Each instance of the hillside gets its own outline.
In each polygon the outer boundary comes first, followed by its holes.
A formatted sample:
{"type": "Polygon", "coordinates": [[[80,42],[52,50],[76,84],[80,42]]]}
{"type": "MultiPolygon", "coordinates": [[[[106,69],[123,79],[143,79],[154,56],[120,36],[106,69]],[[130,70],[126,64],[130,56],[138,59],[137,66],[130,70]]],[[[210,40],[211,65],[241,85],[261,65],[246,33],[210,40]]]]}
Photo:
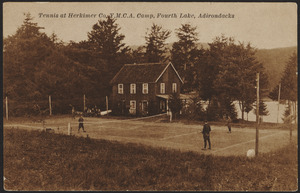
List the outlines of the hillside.
{"type": "Polygon", "coordinates": [[[293,47],[278,48],[272,49],[259,49],[256,54],[258,61],[262,62],[267,72],[269,78],[270,88],[271,89],[273,89],[279,82],[281,78],[283,72],[285,68],[286,63],[293,52],[297,52],[297,47],[295,46],[293,47]]]}

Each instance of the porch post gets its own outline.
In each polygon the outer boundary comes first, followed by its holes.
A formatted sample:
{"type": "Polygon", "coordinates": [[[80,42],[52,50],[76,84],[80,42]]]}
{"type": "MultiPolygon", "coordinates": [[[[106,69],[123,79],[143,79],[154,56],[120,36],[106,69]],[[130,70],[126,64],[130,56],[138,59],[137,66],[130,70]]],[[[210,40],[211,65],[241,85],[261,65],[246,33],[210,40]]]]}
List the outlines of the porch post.
{"type": "Polygon", "coordinates": [[[169,105],[169,100],[167,98],[166,103],[167,103],[166,106],[167,104],[166,108],[167,112],[169,111],[169,107],[168,103],[169,105]]]}

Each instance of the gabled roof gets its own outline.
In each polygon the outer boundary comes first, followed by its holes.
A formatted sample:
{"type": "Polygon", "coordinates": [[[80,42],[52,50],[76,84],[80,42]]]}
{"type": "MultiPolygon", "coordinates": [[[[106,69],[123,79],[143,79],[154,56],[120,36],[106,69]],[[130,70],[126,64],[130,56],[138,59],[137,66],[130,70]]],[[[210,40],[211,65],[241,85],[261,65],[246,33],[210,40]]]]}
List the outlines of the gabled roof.
{"type": "Polygon", "coordinates": [[[163,74],[165,72],[170,65],[174,71],[182,83],[183,83],[183,81],[179,75],[177,71],[171,62],[169,62],[169,63],[165,68],[158,78],[157,78],[155,82],[157,82],[163,74]]]}
{"type": "Polygon", "coordinates": [[[172,64],[171,63],[171,61],[169,64],[157,63],[152,63],[132,64],[125,64],[115,76],[111,81],[110,84],[123,83],[123,84],[130,83],[146,82],[145,83],[157,82],[159,79],[170,65],[171,65],[180,80],[181,80],[182,83],[182,80],[172,64]]]}

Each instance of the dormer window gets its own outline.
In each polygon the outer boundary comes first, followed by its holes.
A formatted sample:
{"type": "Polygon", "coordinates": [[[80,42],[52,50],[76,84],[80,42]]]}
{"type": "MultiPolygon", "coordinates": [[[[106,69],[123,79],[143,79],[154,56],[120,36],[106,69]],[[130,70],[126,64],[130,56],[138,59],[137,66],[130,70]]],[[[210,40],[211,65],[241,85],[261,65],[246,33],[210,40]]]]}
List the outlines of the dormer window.
{"type": "Polygon", "coordinates": [[[177,93],[177,83],[173,83],[172,86],[172,91],[173,93],[177,93]]]}
{"type": "Polygon", "coordinates": [[[130,84],[130,94],[136,94],[136,84],[130,84]]]}
{"type": "Polygon", "coordinates": [[[123,84],[118,84],[118,94],[123,94],[123,89],[124,91],[123,87],[124,89],[123,84]]]}
{"type": "Polygon", "coordinates": [[[142,93],[144,94],[148,94],[148,83],[143,83],[142,86],[142,93]]]}
{"type": "Polygon", "coordinates": [[[160,83],[160,92],[161,94],[165,94],[165,83],[160,83]]]}

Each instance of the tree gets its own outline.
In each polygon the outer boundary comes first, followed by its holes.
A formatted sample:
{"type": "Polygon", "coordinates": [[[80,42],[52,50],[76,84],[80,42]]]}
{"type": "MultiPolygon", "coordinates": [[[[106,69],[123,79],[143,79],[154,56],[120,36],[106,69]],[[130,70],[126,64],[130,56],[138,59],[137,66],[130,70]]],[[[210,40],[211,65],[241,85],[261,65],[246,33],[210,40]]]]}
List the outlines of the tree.
{"type": "Polygon", "coordinates": [[[164,55],[166,52],[165,43],[166,39],[170,37],[171,31],[162,29],[162,26],[157,25],[153,23],[153,24],[150,29],[147,30],[145,38],[146,42],[146,49],[145,58],[146,56],[148,62],[162,62],[166,60],[166,58],[164,55]]]}
{"type": "Polygon", "coordinates": [[[270,92],[268,96],[269,96],[269,99],[270,97],[273,101],[277,101],[278,100],[279,90],[279,85],[278,85],[276,86],[275,86],[271,92],[270,92]]]}
{"type": "Polygon", "coordinates": [[[4,71],[3,75],[4,83],[4,94],[16,99],[21,97],[22,100],[38,98],[42,95],[35,83],[35,75],[36,71],[44,60],[53,52],[55,44],[51,40],[45,33],[39,31],[44,28],[38,26],[37,23],[32,22],[33,18],[31,17],[30,13],[26,13],[24,22],[17,30],[15,34],[8,37],[4,39],[3,44],[3,65],[4,71]]]}
{"type": "MultiPolygon", "coordinates": [[[[260,99],[259,102],[259,110],[260,122],[264,121],[263,120],[263,116],[265,116],[269,114],[269,112],[267,108],[267,106],[264,102],[264,101],[260,99]]],[[[256,101],[254,104],[254,112],[252,113],[256,114],[256,108],[257,110],[256,105],[256,101]]]]}
{"type": "Polygon", "coordinates": [[[188,115],[188,119],[199,120],[204,121],[206,118],[205,110],[203,109],[203,105],[199,96],[195,96],[189,99],[192,101],[189,105],[188,105],[186,114],[188,115]]]}
{"type": "MultiPolygon", "coordinates": [[[[293,53],[290,57],[286,64],[285,69],[282,75],[281,76],[281,82],[280,80],[281,88],[281,94],[280,98],[284,100],[297,101],[297,80],[298,76],[297,72],[297,54],[295,53],[293,53]]],[[[276,87],[275,86],[271,92],[270,91],[269,97],[273,100],[278,100],[279,86],[278,84],[276,87]]]]}
{"type": "MultiPolygon", "coordinates": [[[[232,111],[231,108],[232,100],[233,102],[232,92],[235,87],[232,87],[231,80],[234,74],[230,74],[230,69],[229,67],[233,68],[235,66],[230,66],[230,60],[234,57],[232,53],[232,49],[234,45],[234,39],[226,37],[222,35],[221,37],[216,37],[213,42],[209,44],[210,49],[204,52],[202,59],[198,62],[197,66],[198,88],[201,98],[209,101],[207,109],[207,119],[212,120],[224,117],[222,114],[228,114],[232,111]]],[[[234,112],[231,113],[234,115],[234,112]]]]}
{"type": "MultiPolygon", "coordinates": [[[[260,81],[260,86],[264,88],[268,86],[267,76],[265,75],[263,65],[256,60],[255,54],[256,50],[248,42],[247,46],[243,43],[236,44],[234,38],[228,38],[223,35],[220,37],[216,37],[210,45],[210,50],[208,50],[202,66],[199,71],[199,89],[203,99],[211,101],[213,98],[214,104],[218,104],[219,108],[224,109],[220,111],[216,108],[218,116],[216,117],[222,117],[223,113],[235,115],[234,111],[232,111],[233,101],[237,100],[239,102],[242,113],[242,118],[244,121],[244,114],[246,106],[249,111],[256,98],[256,92],[255,88],[256,82],[256,73],[259,72],[263,75],[260,81]]],[[[213,105],[209,105],[209,107],[213,107],[213,105]]]]}
{"type": "Polygon", "coordinates": [[[259,115],[261,116],[265,116],[269,114],[269,111],[267,110],[267,106],[262,99],[261,101],[260,99],[259,106],[259,115]]]}
{"type": "Polygon", "coordinates": [[[227,54],[228,54],[226,64],[221,67],[221,72],[218,77],[217,82],[220,87],[217,89],[226,94],[224,96],[230,96],[229,99],[234,100],[238,100],[239,102],[242,113],[242,120],[244,120],[245,107],[248,106],[254,102],[256,98],[256,92],[255,88],[256,82],[256,73],[260,71],[260,96],[263,96],[264,91],[268,86],[268,78],[265,72],[263,65],[257,61],[255,56],[256,50],[250,46],[250,42],[245,46],[243,42],[238,44],[229,44],[227,54]]]}
{"type": "Polygon", "coordinates": [[[176,119],[178,114],[179,114],[181,109],[182,109],[182,102],[179,96],[179,94],[175,93],[173,93],[170,97],[169,103],[169,107],[171,111],[174,116],[175,120],[176,119]]]}
{"type": "Polygon", "coordinates": [[[253,109],[253,107],[252,103],[246,101],[245,106],[245,111],[247,114],[247,122],[248,120],[248,116],[249,112],[253,109]]]}
{"type": "Polygon", "coordinates": [[[90,43],[86,41],[82,41],[78,43],[71,42],[66,46],[63,49],[64,54],[73,61],[77,64],[73,66],[77,69],[72,68],[72,70],[79,71],[78,76],[76,80],[76,85],[81,85],[82,89],[80,95],[87,94],[96,98],[97,97],[105,96],[109,94],[110,87],[109,84],[110,79],[108,66],[105,60],[103,60],[101,56],[96,52],[90,48],[90,43]],[[89,82],[83,81],[85,78],[89,82]],[[83,86],[88,85],[90,86],[83,86]]]}
{"type": "Polygon", "coordinates": [[[297,87],[298,89],[297,80],[297,54],[295,53],[293,53],[290,57],[288,62],[286,64],[285,70],[281,79],[281,99],[293,101],[297,101],[297,87]]]}
{"type": "Polygon", "coordinates": [[[123,64],[119,59],[121,55],[129,51],[129,49],[122,41],[124,40],[125,36],[119,33],[121,28],[116,24],[116,20],[108,16],[106,20],[100,20],[92,26],[92,31],[88,33],[88,38],[90,49],[91,49],[98,53],[100,57],[104,60],[107,65],[107,69],[109,69],[109,73],[111,78],[117,73],[123,64]]]}
{"type": "Polygon", "coordinates": [[[281,79],[281,99],[288,100],[288,104],[289,106],[287,109],[290,111],[289,114],[293,114],[291,113],[292,109],[294,113],[293,115],[294,117],[293,119],[297,120],[296,117],[296,111],[297,111],[296,107],[296,103],[298,95],[297,90],[298,87],[297,82],[298,77],[297,76],[297,54],[295,53],[293,53],[286,64],[285,70],[283,75],[281,79]],[[293,108],[290,106],[293,105],[293,108]]]}
{"type": "Polygon", "coordinates": [[[192,90],[195,86],[196,74],[195,67],[197,58],[201,55],[197,47],[198,35],[196,31],[197,27],[193,27],[189,24],[182,24],[180,28],[176,30],[176,34],[179,40],[172,45],[171,56],[171,60],[173,64],[178,71],[184,82],[185,82],[183,86],[185,86],[184,91],[188,91],[192,90]]]}
{"type": "Polygon", "coordinates": [[[98,99],[107,89],[100,86],[109,85],[102,82],[109,81],[104,68],[100,71],[97,67],[102,65],[102,60],[93,52],[89,49],[88,42],[76,43],[72,42],[66,45],[58,40],[57,36],[53,33],[50,37],[41,31],[43,28],[34,23],[30,14],[26,14],[23,24],[17,29],[16,33],[4,39],[3,46],[4,50],[3,55],[3,65],[4,71],[3,75],[4,85],[3,94],[9,96],[11,107],[9,112],[13,115],[19,115],[32,114],[36,112],[49,112],[48,95],[52,95],[53,113],[67,113],[70,109],[68,104],[82,103],[82,99],[83,93],[98,99]]]}
{"type": "Polygon", "coordinates": [[[204,58],[198,66],[197,70],[198,72],[198,76],[199,88],[198,88],[201,98],[205,100],[211,101],[213,97],[217,95],[217,89],[216,85],[217,77],[221,69],[220,68],[224,65],[225,61],[224,59],[225,57],[225,51],[229,44],[232,40],[223,36],[219,37],[216,37],[213,41],[213,42],[209,44],[210,48],[210,49],[205,52],[205,57],[204,58]]]}
{"type": "Polygon", "coordinates": [[[145,58],[146,52],[146,48],[144,46],[140,46],[134,50],[133,49],[131,54],[132,56],[132,62],[130,63],[146,63],[148,61],[146,57],[145,58]]]}
{"type": "Polygon", "coordinates": [[[17,29],[16,33],[4,39],[3,47],[4,47],[3,59],[4,73],[4,95],[8,95],[12,105],[10,109],[11,114],[16,115],[22,115],[34,113],[35,109],[39,109],[39,112],[45,112],[48,107],[48,95],[52,95],[55,94],[58,98],[66,95],[66,90],[71,87],[70,77],[71,73],[70,69],[74,63],[67,58],[61,51],[60,46],[63,46],[54,33],[49,37],[44,33],[39,30],[44,29],[35,24],[29,12],[25,17],[23,24],[17,29]],[[20,101],[21,98],[22,103],[14,102],[15,101],[20,101]]]}
{"type": "Polygon", "coordinates": [[[291,112],[291,106],[289,103],[286,107],[283,115],[284,115],[282,118],[283,122],[287,124],[291,124],[293,120],[293,118],[291,112]]]}

